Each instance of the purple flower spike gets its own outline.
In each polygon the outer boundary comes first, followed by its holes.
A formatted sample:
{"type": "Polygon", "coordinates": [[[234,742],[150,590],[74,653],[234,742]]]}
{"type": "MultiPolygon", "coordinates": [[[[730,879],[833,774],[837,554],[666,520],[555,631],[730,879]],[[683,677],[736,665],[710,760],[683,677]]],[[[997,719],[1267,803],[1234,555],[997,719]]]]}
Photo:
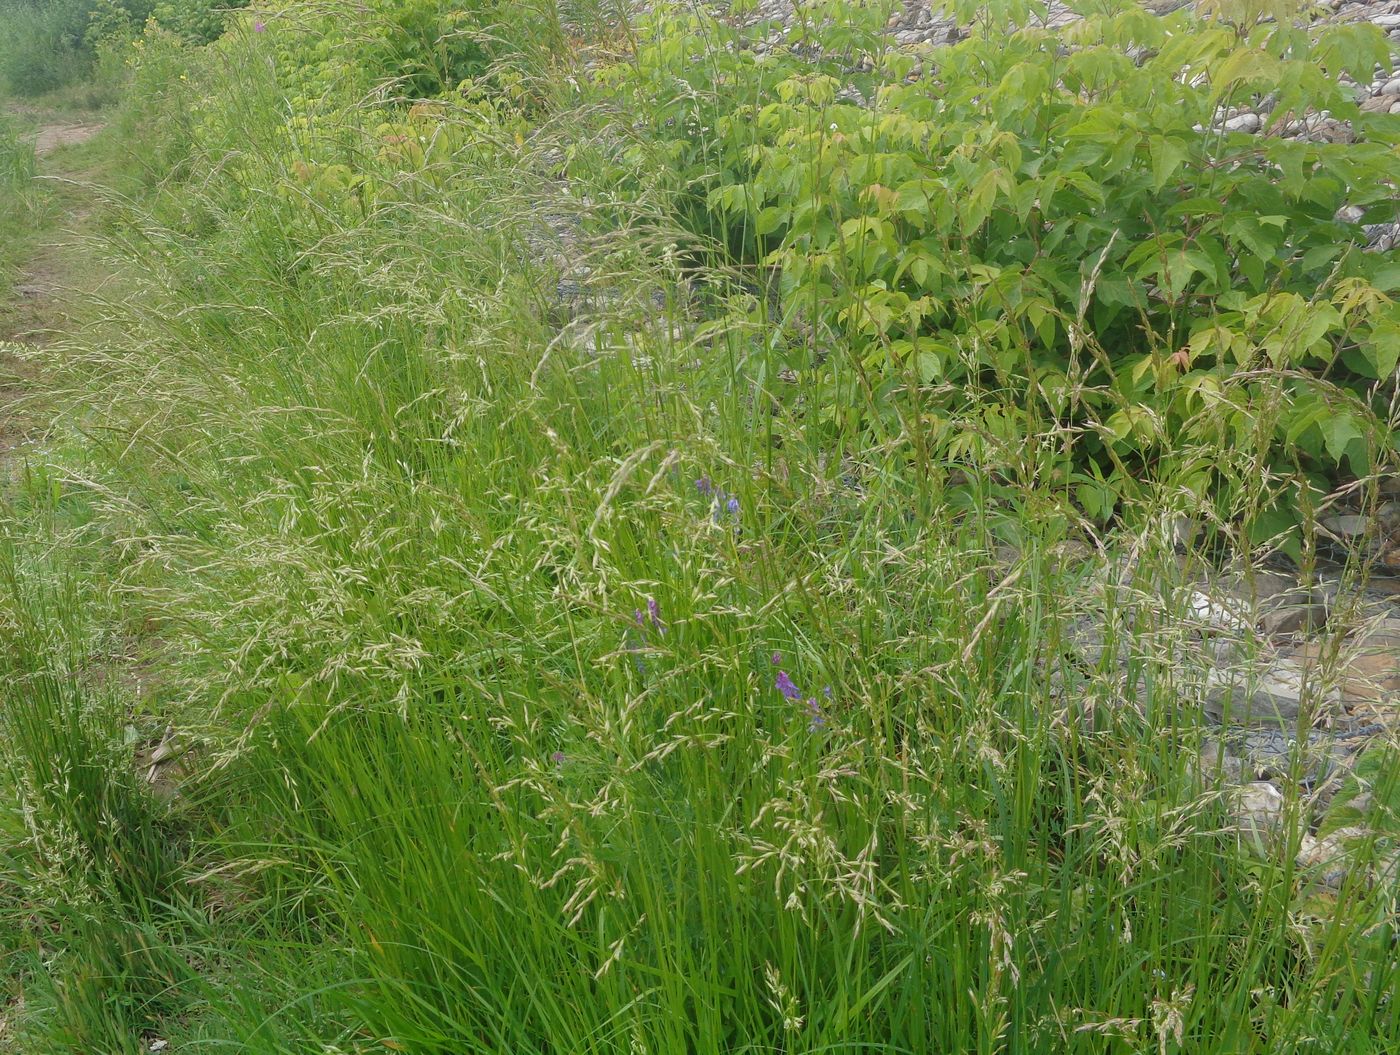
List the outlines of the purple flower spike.
{"type": "Polygon", "coordinates": [[[728,511],[732,514],[737,516],[740,511],[740,503],[738,499],[734,497],[731,497],[726,504],[728,511]]]}
{"type": "Polygon", "coordinates": [[[774,685],[784,697],[790,700],[799,700],[803,695],[785,671],[779,671],[774,685]]]}
{"type": "Polygon", "coordinates": [[[825,717],[816,699],[810,697],[807,702],[810,718],[810,728],[813,732],[825,725],[825,717]]]}
{"type": "Polygon", "coordinates": [[[781,653],[775,651],[771,657],[771,661],[774,666],[781,666],[782,660],[781,653]]]}
{"type": "Polygon", "coordinates": [[[645,627],[645,617],[641,609],[636,609],[634,615],[634,620],[638,627],[645,627]]]}
{"type": "Polygon", "coordinates": [[[695,481],[695,485],[698,492],[703,495],[709,495],[713,490],[713,485],[710,476],[703,476],[695,481]]]}
{"type": "Polygon", "coordinates": [[[564,752],[560,751],[554,751],[551,757],[553,761],[556,765],[563,765],[566,760],[566,756],[564,752]]]}
{"type": "Polygon", "coordinates": [[[253,29],[255,33],[263,33],[266,29],[265,23],[261,21],[255,21],[253,25],[253,29]]]}
{"type": "Polygon", "coordinates": [[[825,686],[823,690],[824,695],[827,699],[831,699],[833,694],[833,689],[829,686],[825,686]]]}
{"type": "Polygon", "coordinates": [[[660,618],[658,602],[653,598],[648,598],[647,607],[649,618],[652,626],[659,632],[664,634],[666,631],[666,627],[660,618]]]}

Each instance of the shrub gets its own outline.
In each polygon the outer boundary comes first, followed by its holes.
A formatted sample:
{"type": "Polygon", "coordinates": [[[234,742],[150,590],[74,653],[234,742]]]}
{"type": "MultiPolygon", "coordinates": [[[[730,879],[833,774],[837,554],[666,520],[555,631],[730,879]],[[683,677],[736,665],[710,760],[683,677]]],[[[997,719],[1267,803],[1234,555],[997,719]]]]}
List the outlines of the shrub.
{"type": "Polygon", "coordinates": [[[88,69],[91,57],[84,43],[90,0],[0,0],[0,85],[15,95],[34,96],[58,89],[79,79],[88,69]]]}
{"type": "MultiPolygon", "coordinates": [[[[621,72],[615,89],[658,101],[650,135],[683,171],[682,215],[702,204],[700,232],[720,230],[731,254],[771,268],[780,290],[786,364],[813,377],[818,420],[892,435],[929,415],[931,437],[956,456],[969,456],[984,438],[940,429],[949,409],[983,408],[993,441],[1049,425],[1072,437],[1072,460],[1058,469],[1096,517],[1113,513],[1120,489],[1190,442],[1247,444],[1257,433],[1266,437],[1267,465],[1299,487],[1328,487],[1343,474],[1364,475],[1395,447],[1374,416],[1393,396],[1400,343],[1400,267],[1393,254],[1367,253],[1361,228],[1333,218],[1345,203],[1363,207],[1371,223],[1394,219],[1396,119],[1363,116],[1335,73],[1368,80],[1389,51],[1373,27],[1334,27],[1311,37],[1287,20],[1266,24],[1147,14],[1132,4],[1101,5],[1068,31],[978,31],[966,43],[920,57],[887,46],[879,10],[814,3],[787,50],[769,54],[702,44],[736,31],[692,14],[685,34],[674,33],[671,10],[659,12],[635,64],[621,72]],[[1355,123],[1357,143],[1318,143],[1276,135],[1291,119],[1324,110],[1355,123]],[[1268,107],[1265,136],[1219,130],[1221,116],[1234,106],[1268,107]]],[[[1215,473],[1202,465],[1186,481],[1198,493],[1209,491],[1215,473]]]]}

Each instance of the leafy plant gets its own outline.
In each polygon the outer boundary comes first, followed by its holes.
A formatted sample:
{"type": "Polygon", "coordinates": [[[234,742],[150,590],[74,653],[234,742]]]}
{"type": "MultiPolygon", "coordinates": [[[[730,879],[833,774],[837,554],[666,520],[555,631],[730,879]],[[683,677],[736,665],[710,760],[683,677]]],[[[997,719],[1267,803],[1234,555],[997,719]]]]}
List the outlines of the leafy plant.
{"type": "MultiPolygon", "coordinates": [[[[939,429],[949,413],[985,407],[1005,439],[1053,426],[1062,430],[1072,456],[1054,469],[1095,517],[1113,513],[1118,492],[1186,444],[1227,446],[1267,436],[1266,468],[1298,487],[1328,488],[1342,475],[1364,476],[1395,453],[1394,438],[1377,418],[1394,395],[1400,334],[1400,261],[1366,250],[1362,229],[1334,219],[1340,206],[1359,205],[1375,223],[1395,219],[1397,121],[1363,116],[1335,73],[1366,78],[1389,58],[1383,38],[1369,26],[1332,27],[1311,36],[1289,22],[1222,22],[1181,13],[1162,19],[1131,5],[1085,5],[1085,18],[1065,31],[974,32],[971,40],[921,57],[893,48],[877,32],[884,14],[813,3],[784,49],[763,56],[729,46],[692,57],[700,41],[737,32],[696,13],[676,32],[666,12],[616,89],[659,98],[652,134],[686,186],[679,213],[704,234],[718,220],[732,253],[776,272],[787,335],[780,364],[815,374],[812,414],[842,430],[870,427],[888,435],[932,414],[931,439],[955,458],[971,456],[983,439],[939,429]],[[1356,143],[1317,143],[1282,135],[1292,121],[1321,109],[1354,123],[1356,143]],[[1266,109],[1263,136],[1223,130],[1220,122],[1239,105],[1266,109]],[[702,224],[688,211],[703,197],[702,224]]],[[[1202,497],[1218,483],[1203,469],[1185,480],[1202,497]]]]}

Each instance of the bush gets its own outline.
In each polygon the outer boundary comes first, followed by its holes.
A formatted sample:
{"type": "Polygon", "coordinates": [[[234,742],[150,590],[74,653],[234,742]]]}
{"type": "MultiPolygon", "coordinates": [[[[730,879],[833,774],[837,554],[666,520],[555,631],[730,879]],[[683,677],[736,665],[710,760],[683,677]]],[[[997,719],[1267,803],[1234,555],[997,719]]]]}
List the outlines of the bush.
{"type": "Polygon", "coordinates": [[[91,0],[0,0],[0,85],[14,95],[35,96],[63,87],[81,78],[90,67],[91,55],[84,42],[91,0]]]}
{"type": "MultiPolygon", "coordinates": [[[[729,253],[775,272],[787,337],[785,364],[814,378],[817,418],[838,429],[867,428],[887,436],[930,416],[929,437],[957,456],[971,456],[984,438],[939,428],[951,409],[981,409],[993,443],[1046,427],[1062,429],[1074,455],[1055,469],[1092,516],[1110,516],[1124,487],[1194,442],[1247,445],[1265,436],[1268,468],[1298,487],[1330,488],[1343,475],[1366,475],[1395,445],[1373,414],[1393,398],[1400,341],[1400,267],[1393,254],[1367,253],[1361,228],[1333,219],[1341,205],[1361,205],[1370,223],[1395,219],[1394,152],[1400,121],[1363,116],[1335,73],[1368,80],[1389,51],[1374,27],[1335,27],[1311,38],[1290,24],[1225,23],[1181,13],[1162,19],[1121,3],[1062,32],[994,29],[924,58],[888,48],[881,10],[817,3],[790,49],[763,57],[743,48],[712,49],[696,62],[703,41],[735,32],[701,16],[679,35],[670,9],[658,14],[635,66],[623,70],[616,89],[634,100],[657,99],[650,132],[680,171],[693,228],[708,235],[718,227],[729,253]],[[1269,107],[1268,129],[1317,110],[1354,121],[1358,142],[1337,144],[1219,130],[1221,115],[1234,106],[1269,107]]],[[[1220,481],[1204,464],[1184,475],[1188,487],[1203,495],[1220,481]]]]}

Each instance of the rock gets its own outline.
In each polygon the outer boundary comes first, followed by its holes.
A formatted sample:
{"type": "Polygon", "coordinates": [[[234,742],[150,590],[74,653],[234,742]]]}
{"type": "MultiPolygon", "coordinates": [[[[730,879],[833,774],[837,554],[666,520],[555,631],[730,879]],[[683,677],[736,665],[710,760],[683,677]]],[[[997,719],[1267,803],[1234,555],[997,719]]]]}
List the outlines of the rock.
{"type": "Polygon", "coordinates": [[[1361,100],[1359,104],[1360,108],[1363,112],[1378,113],[1384,113],[1388,114],[1395,100],[1389,96],[1375,95],[1361,100]]]}
{"type": "Polygon", "coordinates": [[[1277,656],[1269,666],[1250,677],[1248,671],[1217,667],[1207,673],[1205,711],[1213,720],[1242,725],[1297,723],[1305,703],[1317,712],[1313,717],[1329,714],[1336,710],[1341,698],[1340,691],[1322,686],[1315,664],[1304,664],[1294,657],[1277,656]]]}
{"type": "Polygon", "coordinates": [[[1400,245],[1400,222],[1362,226],[1368,238],[1367,250],[1374,252],[1386,252],[1400,245]]]}
{"type": "Polygon", "coordinates": [[[1389,80],[1382,85],[1379,91],[1379,95],[1384,96],[1400,96],[1400,75],[1389,80]]]}
{"type": "Polygon", "coordinates": [[[1225,599],[1216,597],[1204,591],[1198,590],[1190,594],[1188,601],[1191,612],[1206,628],[1228,631],[1242,631],[1249,628],[1249,621],[1241,616],[1225,599]]]}
{"type": "Polygon", "coordinates": [[[1262,122],[1260,117],[1257,113],[1247,112],[1225,120],[1222,127],[1227,131],[1237,131],[1249,133],[1257,132],[1262,122]]]}
{"type": "Polygon", "coordinates": [[[1336,537],[1344,539],[1361,538],[1368,534],[1373,526],[1371,519],[1362,515],[1342,515],[1325,518],[1321,522],[1321,526],[1336,537]]]}
{"type": "Polygon", "coordinates": [[[1341,890],[1352,873],[1354,863],[1351,845],[1367,837],[1368,831],[1359,827],[1346,827],[1320,838],[1305,834],[1295,861],[1298,867],[1307,873],[1312,882],[1334,892],[1341,890]]]}
{"type": "Polygon", "coordinates": [[[1272,835],[1280,827],[1284,813],[1285,801],[1283,794],[1271,782],[1255,781],[1241,787],[1232,797],[1231,815],[1241,833],[1262,836],[1272,835]]]}
{"type": "Polygon", "coordinates": [[[1274,638],[1285,638],[1317,630],[1326,624],[1327,610],[1325,605],[1314,603],[1301,603],[1275,607],[1262,614],[1259,619],[1259,625],[1265,634],[1274,638]]]}
{"type": "Polygon", "coordinates": [[[1243,765],[1240,759],[1227,752],[1219,740],[1207,739],[1203,744],[1199,752],[1199,771],[1204,780],[1214,780],[1217,775],[1227,784],[1240,784],[1243,779],[1243,765]]]}

